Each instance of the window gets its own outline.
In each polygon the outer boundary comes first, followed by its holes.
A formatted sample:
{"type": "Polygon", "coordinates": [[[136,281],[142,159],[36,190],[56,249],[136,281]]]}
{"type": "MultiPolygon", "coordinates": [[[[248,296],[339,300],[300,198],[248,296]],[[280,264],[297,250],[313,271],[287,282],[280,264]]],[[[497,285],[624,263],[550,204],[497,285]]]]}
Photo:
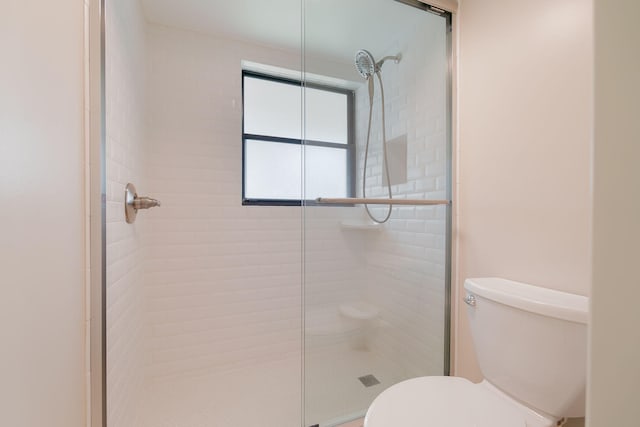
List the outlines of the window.
{"type": "Polygon", "coordinates": [[[306,83],[304,87],[305,111],[305,138],[303,139],[303,117],[302,112],[303,84],[299,81],[243,71],[243,205],[302,205],[304,172],[304,204],[313,204],[316,197],[351,197],[354,193],[354,181],[353,92],[345,89],[306,83]]]}

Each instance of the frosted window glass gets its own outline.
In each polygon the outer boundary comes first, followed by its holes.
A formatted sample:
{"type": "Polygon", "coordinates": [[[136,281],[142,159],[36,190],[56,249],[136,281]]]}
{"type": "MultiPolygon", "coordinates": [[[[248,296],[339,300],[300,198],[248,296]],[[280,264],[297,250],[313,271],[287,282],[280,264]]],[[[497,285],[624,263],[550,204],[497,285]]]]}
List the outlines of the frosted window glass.
{"type": "Polygon", "coordinates": [[[247,205],[264,200],[312,200],[318,197],[349,197],[349,170],[348,163],[349,147],[348,94],[313,88],[305,88],[295,84],[244,75],[244,136],[245,140],[244,175],[244,197],[247,205]],[[341,146],[327,147],[313,142],[341,144],[341,146]],[[303,93],[305,101],[305,121],[302,120],[302,107],[303,93]],[[304,138],[310,143],[303,145],[303,124],[305,133],[304,138]],[[302,144],[291,143],[287,138],[297,140],[302,144]],[[304,150],[306,165],[302,164],[304,150]],[[261,135],[251,139],[251,135],[261,135]]]}
{"type": "Polygon", "coordinates": [[[301,146],[296,144],[280,143],[261,141],[247,140],[245,147],[245,198],[252,199],[273,199],[300,200],[302,195],[301,170],[301,146]]]}
{"type": "Polygon", "coordinates": [[[346,144],[348,143],[348,125],[347,96],[344,94],[309,88],[305,88],[305,104],[306,110],[305,139],[316,141],[321,141],[346,144]]]}
{"type": "Polygon", "coordinates": [[[244,132],[246,133],[298,139],[302,139],[302,90],[300,86],[256,78],[244,77],[244,132]]]}
{"type": "MultiPolygon", "coordinates": [[[[301,145],[262,141],[247,140],[245,148],[245,199],[269,199],[300,200],[302,195],[301,168],[301,145]]],[[[318,197],[348,197],[347,184],[347,150],[313,146],[305,146],[305,199],[312,200],[318,197]]]]}
{"type": "Polygon", "coordinates": [[[305,199],[312,200],[321,197],[348,197],[347,184],[347,149],[342,149],[330,148],[315,146],[305,146],[305,199]]]}

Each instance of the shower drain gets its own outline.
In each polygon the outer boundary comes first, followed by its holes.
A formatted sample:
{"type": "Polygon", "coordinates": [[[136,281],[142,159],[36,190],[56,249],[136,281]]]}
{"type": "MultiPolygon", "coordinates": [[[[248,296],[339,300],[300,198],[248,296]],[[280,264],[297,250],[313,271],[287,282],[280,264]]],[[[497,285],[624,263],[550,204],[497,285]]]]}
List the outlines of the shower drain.
{"type": "Polygon", "coordinates": [[[359,381],[366,387],[370,387],[375,385],[380,384],[380,382],[374,375],[370,374],[358,378],[359,381]]]}

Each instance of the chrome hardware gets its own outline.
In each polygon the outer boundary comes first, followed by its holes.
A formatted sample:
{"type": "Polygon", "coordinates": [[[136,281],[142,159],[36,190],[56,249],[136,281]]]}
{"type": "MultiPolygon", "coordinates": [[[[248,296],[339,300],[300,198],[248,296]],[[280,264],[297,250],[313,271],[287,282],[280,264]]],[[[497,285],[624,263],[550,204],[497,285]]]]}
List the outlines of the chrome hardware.
{"type": "Polygon", "coordinates": [[[473,307],[474,306],[476,305],[476,299],[474,295],[468,293],[464,298],[464,302],[468,305],[473,307]]]}
{"type": "Polygon", "coordinates": [[[135,222],[138,209],[147,209],[161,206],[161,202],[155,199],[143,196],[138,196],[135,186],[129,182],[125,189],[125,214],[126,222],[130,224],[135,222]]]}
{"type": "Polygon", "coordinates": [[[138,197],[134,199],[133,204],[134,208],[137,209],[148,209],[152,207],[156,207],[161,205],[159,201],[158,200],[142,196],[144,197],[138,197]]]}
{"type": "Polygon", "coordinates": [[[315,199],[316,203],[321,204],[359,204],[382,205],[407,205],[411,206],[432,205],[449,205],[452,203],[447,200],[435,200],[413,199],[390,199],[362,198],[324,198],[320,197],[315,199]]]}

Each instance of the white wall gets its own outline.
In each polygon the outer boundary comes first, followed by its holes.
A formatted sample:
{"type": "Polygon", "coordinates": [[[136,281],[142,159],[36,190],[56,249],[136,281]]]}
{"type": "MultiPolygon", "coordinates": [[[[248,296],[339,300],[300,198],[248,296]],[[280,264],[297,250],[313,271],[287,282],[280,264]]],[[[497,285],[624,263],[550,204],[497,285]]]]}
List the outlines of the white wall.
{"type": "Polygon", "coordinates": [[[638,192],[640,173],[638,166],[640,159],[640,84],[638,78],[640,74],[640,29],[636,21],[640,11],[640,3],[634,0],[616,1],[595,0],[595,134],[594,157],[593,275],[590,356],[589,406],[588,425],[595,427],[606,426],[636,426],[640,421],[640,408],[638,404],[638,387],[640,383],[640,333],[638,327],[640,323],[640,280],[635,271],[640,254],[637,243],[640,239],[640,200],[638,192]]]}
{"type": "Polygon", "coordinates": [[[146,46],[145,23],[138,1],[110,0],[106,6],[106,178],[106,218],[107,342],[107,416],[110,427],[134,427],[138,425],[136,418],[143,386],[145,349],[144,344],[144,293],[143,273],[144,259],[143,236],[146,212],[140,212],[140,220],[133,224],[126,224],[124,214],[124,188],[128,182],[134,183],[142,196],[148,191],[145,173],[145,158],[148,154],[145,131],[147,114],[145,90],[146,84],[146,46]]]}
{"type": "Polygon", "coordinates": [[[3,2],[0,17],[0,48],[3,64],[0,69],[0,226],[0,335],[2,342],[0,359],[0,425],[27,427],[81,427],[85,422],[84,305],[84,232],[83,73],[83,1],[29,2],[11,1],[3,2]]]}
{"type": "Polygon", "coordinates": [[[470,277],[497,276],[588,296],[590,284],[590,175],[592,84],[592,4],[585,0],[539,1],[464,0],[461,4],[459,19],[459,172],[457,186],[459,247],[455,343],[454,374],[477,380],[481,377],[476,363],[464,309],[459,304],[464,279],[470,277]]]}

